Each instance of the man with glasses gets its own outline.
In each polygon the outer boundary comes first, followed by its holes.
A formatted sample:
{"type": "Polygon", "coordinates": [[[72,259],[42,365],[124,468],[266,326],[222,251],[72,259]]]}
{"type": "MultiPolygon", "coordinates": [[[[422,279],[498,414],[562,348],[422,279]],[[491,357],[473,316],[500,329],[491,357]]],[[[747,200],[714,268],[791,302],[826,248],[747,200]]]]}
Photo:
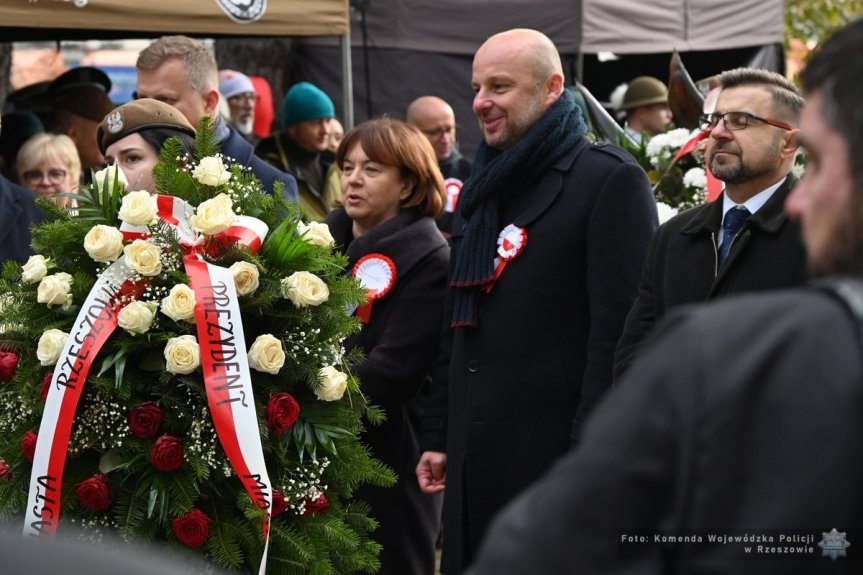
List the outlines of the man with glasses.
{"type": "Polygon", "coordinates": [[[433,96],[423,96],[414,100],[407,109],[406,121],[421,130],[433,146],[445,183],[447,195],[445,210],[437,219],[438,228],[449,238],[451,231],[453,213],[456,208],[459,194],[464,183],[470,175],[472,163],[459,152],[457,144],[456,123],[454,112],[451,106],[441,98],[433,96]]]}
{"type": "Polygon", "coordinates": [[[805,279],[805,258],[798,225],[787,218],[782,205],[796,182],[792,171],[797,151],[798,120],[804,101],[795,85],[781,75],[761,69],[740,68],[724,72],[719,77],[720,92],[713,111],[702,118],[702,129],[709,133],[705,151],[706,163],[715,177],[724,182],[726,190],[715,201],[678,214],[658,228],[652,239],[637,298],[628,316],[615,358],[615,379],[619,378],[628,367],[656,322],[673,308],[686,304],[703,302],[731,294],[800,285],[805,279]]]}
{"type": "Polygon", "coordinates": [[[229,124],[233,127],[248,141],[254,145],[258,140],[254,133],[254,125],[256,101],[257,95],[254,85],[249,77],[237,71],[225,69],[219,71],[219,91],[226,100],[230,113],[229,124]]]}

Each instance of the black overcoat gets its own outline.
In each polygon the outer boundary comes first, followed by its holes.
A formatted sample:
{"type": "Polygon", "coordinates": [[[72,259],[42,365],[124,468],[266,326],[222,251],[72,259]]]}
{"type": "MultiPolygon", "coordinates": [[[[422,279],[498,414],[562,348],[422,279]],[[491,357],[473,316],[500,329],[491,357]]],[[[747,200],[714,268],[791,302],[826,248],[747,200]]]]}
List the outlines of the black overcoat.
{"type": "Polygon", "coordinates": [[[367,357],[352,370],[359,377],[361,389],[371,402],[385,408],[387,419],[381,426],[368,426],[362,437],[374,455],[393,468],[400,478],[397,486],[389,489],[363,486],[358,495],[372,506],[372,514],[381,524],[371,535],[383,546],[380,574],[401,575],[430,575],[434,569],[434,546],[440,529],[440,498],[428,497],[420,492],[415,475],[415,468],[419,460],[417,396],[428,376],[437,351],[449,259],[449,246],[430,217],[419,217],[414,210],[402,210],[400,214],[356,239],[352,239],[351,222],[343,207],[328,214],[326,221],[337,244],[348,256],[350,270],[361,257],[371,253],[383,254],[392,260],[396,268],[396,280],[391,291],[372,303],[370,318],[359,333],[345,340],[346,349],[361,348],[367,357]]]}
{"type": "Polygon", "coordinates": [[[671,309],[681,305],[712,300],[729,294],[799,286],[806,281],[806,258],[798,223],[789,220],[784,210],[784,202],[797,181],[790,173],[785,181],[759,210],[747,219],[732,245],[725,264],[719,269],[716,243],[723,216],[723,198],[681,213],[660,226],[652,239],[637,297],[629,314],[617,350],[615,364],[615,378],[619,378],[632,361],[638,347],[659,320],[671,309]]]}
{"type": "Polygon", "coordinates": [[[594,574],[783,575],[860,573],[863,551],[856,544],[863,531],[863,365],[859,327],[846,310],[829,296],[809,290],[786,290],[765,294],[736,295],[704,306],[674,311],[661,323],[623,379],[595,411],[579,448],[515,501],[495,522],[472,575],[594,574]],[[847,535],[847,556],[831,557],[818,545],[833,528],[847,535]],[[749,541],[710,541],[710,536],[746,537],[749,541]],[[662,540],[662,535],[690,536],[690,541],[662,540]]]}
{"type": "MultiPolygon", "coordinates": [[[[543,472],[576,441],[586,415],[610,386],[614,350],[627,312],[635,296],[647,245],[658,222],[655,203],[645,174],[629,155],[618,148],[601,143],[592,145],[583,140],[553,165],[532,188],[524,190],[510,205],[501,206],[500,229],[511,223],[526,229],[527,241],[522,254],[508,264],[491,292],[482,296],[478,327],[449,330],[423,423],[423,448],[447,453],[442,573],[454,575],[468,564],[492,516],[543,472]]],[[[463,221],[458,210],[452,238],[454,255],[460,246],[463,221]]]]}
{"type": "Polygon", "coordinates": [[[36,195],[28,190],[16,184],[0,175],[0,266],[7,260],[14,260],[24,264],[32,253],[30,246],[31,237],[30,226],[43,220],[43,214],[36,206],[35,201],[36,195]]]}

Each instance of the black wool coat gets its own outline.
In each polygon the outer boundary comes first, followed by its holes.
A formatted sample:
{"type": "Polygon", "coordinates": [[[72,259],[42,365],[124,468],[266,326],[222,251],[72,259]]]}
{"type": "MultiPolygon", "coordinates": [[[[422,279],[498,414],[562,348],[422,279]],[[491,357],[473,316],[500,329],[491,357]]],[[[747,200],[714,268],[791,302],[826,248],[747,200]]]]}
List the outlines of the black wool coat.
{"type": "Polygon", "coordinates": [[[369,321],[359,332],[345,340],[346,349],[361,348],[367,357],[352,370],[358,376],[361,389],[371,402],[385,408],[387,419],[381,426],[368,426],[362,437],[375,456],[394,469],[399,477],[398,485],[391,489],[363,486],[358,495],[372,506],[372,514],[381,524],[371,536],[383,545],[380,574],[403,575],[430,575],[434,569],[434,546],[440,529],[440,498],[428,497],[420,492],[414,470],[419,461],[417,395],[428,378],[438,345],[449,261],[449,246],[430,217],[420,217],[411,209],[402,210],[398,215],[356,239],[351,236],[352,221],[340,207],[328,215],[326,221],[337,244],[349,258],[349,270],[362,257],[371,253],[383,254],[394,262],[397,276],[392,290],[380,299],[373,301],[369,321]]]}
{"type": "Polygon", "coordinates": [[[784,211],[784,202],[797,181],[790,173],[785,181],[762,207],[745,222],[733,244],[724,265],[719,270],[716,244],[722,220],[723,198],[688,210],[672,218],[659,227],[652,239],[637,298],[627,318],[615,357],[615,379],[619,378],[632,362],[639,346],[649,334],[658,320],[673,308],[686,304],[704,302],[731,294],[798,286],[806,281],[806,258],[798,223],[789,220],[784,211]]]}
{"type": "Polygon", "coordinates": [[[7,260],[14,260],[24,264],[32,253],[30,246],[31,237],[30,226],[43,220],[44,216],[35,204],[35,194],[0,175],[0,266],[7,260]]]}
{"type": "Polygon", "coordinates": [[[664,320],[624,378],[595,411],[579,447],[497,518],[471,575],[667,574],[708,575],[795,575],[860,573],[863,550],[854,544],[863,532],[863,367],[859,325],[834,298],[809,290],[785,290],[776,293],[733,296],[704,306],[674,311],[664,320]],[[818,544],[834,527],[848,536],[847,557],[825,557],[818,544]],[[758,536],[747,543],[709,541],[710,536],[758,536]],[[690,542],[657,541],[653,535],[690,536],[690,542]]]}
{"type": "MultiPolygon", "coordinates": [[[[554,164],[532,188],[523,190],[510,205],[501,206],[500,230],[512,222],[526,230],[527,240],[523,253],[509,263],[490,293],[481,295],[478,327],[448,330],[423,421],[423,449],[447,452],[442,573],[456,575],[469,563],[493,515],[541,474],[577,440],[584,419],[610,386],[613,354],[626,314],[634,300],[648,241],[657,224],[656,206],[645,174],[629,155],[616,147],[582,141],[554,164]]],[[[460,246],[464,223],[459,209],[453,230],[453,258],[460,246]]]]}

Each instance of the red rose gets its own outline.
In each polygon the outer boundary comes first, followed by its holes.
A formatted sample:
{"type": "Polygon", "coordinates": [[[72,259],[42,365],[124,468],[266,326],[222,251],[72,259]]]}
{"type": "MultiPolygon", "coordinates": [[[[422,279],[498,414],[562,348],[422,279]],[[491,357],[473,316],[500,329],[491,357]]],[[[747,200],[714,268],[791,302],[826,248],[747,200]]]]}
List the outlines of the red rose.
{"type": "Polygon", "coordinates": [[[316,498],[310,498],[306,500],[304,516],[316,516],[324,513],[329,509],[330,504],[326,496],[321,491],[316,498]]]}
{"type": "Polygon", "coordinates": [[[44,376],[42,386],[40,392],[40,396],[42,400],[46,400],[48,395],[53,376],[53,372],[49,372],[44,376]]]}
{"type": "Polygon", "coordinates": [[[35,433],[29,431],[24,433],[21,443],[21,448],[23,453],[32,464],[33,460],[38,436],[36,433],[35,433]]]}
{"type": "Polygon", "coordinates": [[[0,458],[0,478],[9,480],[11,477],[11,472],[8,466],[4,460],[0,458]]]}
{"type": "Polygon", "coordinates": [[[164,435],[157,439],[152,448],[150,454],[150,462],[156,468],[162,471],[173,471],[179,468],[184,463],[184,446],[178,438],[166,435],[164,435]]]}
{"type": "Polygon", "coordinates": [[[271,431],[277,435],[283,434],[289,430],[297,420],[300,413],[300,407],[297,401],[288,393],[282,392],[275,395],[270,398],[266,408],[266,414],[268,425],[271,431]]]}
{"type": "Polygon", "coordinates": [[[159,407],[154,402],[147,402],[139,405],[132,409],[129,415],[129,423],[132,433],[140,438],[148,438],[152,437],[157,433],[161,423],[162,413],[159,407]]]}
{"type": "Polygon", "coordinates": [[[0,351],[0,382],[6,382],[11,381],[15,374],[18,365],[19,359],[18,355],[14,353],[5,351],[0,351]]]}
{"type": "Polygon", "coordinates": [[[175,535],[180,542],[190,547],[198,547],[204,544],[208,538],[209,526],[211,519],[198,509],[194,508],[189,512],[184,515],[175,518],[172,523],[172,528],[175,535]]]}
{"type": "Polygon", "coordinates": [[[284,495],[280,492],[274,490],[273,494],[271,514],[272,518],[276,518],[288,509],[288,503],[284,495]]]}
{"type": "Polygon", "coordinates": [[[79,500],[84,506],[94,510],[103,510],[109,507],[113,501],[113,493],[110,488],[108,477],[102,473],[89,478],[77,484],[74,489],[79,500]]]}

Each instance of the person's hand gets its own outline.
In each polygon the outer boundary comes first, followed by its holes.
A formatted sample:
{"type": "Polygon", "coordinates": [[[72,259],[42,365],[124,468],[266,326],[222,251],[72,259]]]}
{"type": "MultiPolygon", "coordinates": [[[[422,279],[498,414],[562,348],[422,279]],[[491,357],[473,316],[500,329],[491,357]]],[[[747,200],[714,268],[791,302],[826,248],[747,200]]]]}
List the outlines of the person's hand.
{"type": "Polygon", "coordinates": [[[442,492],[444,490],[446,481],[446,453],[433,451],[426,451],[422,455],[420,460],[416,468],[416,473],[419,485],[422,492],[430,495],[442,492]]]}

